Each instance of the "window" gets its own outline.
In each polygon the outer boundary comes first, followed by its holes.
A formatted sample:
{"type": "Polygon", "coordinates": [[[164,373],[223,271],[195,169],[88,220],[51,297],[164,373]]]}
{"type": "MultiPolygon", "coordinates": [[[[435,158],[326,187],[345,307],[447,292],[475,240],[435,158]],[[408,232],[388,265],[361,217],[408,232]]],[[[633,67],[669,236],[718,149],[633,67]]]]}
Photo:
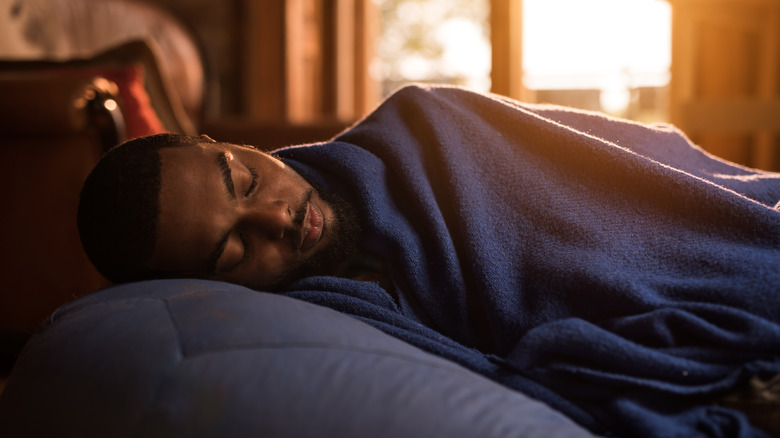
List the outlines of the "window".
{"type": "Polygon", "coordinates": [[[562,104],[610,113],[616,115],[646,121],[661,121],[667,119],[667,90],[671,58],[671,7],[668,2],[659,0],[523,0],[523,83],[535,100],[562,104]]]}
{"type": "Polygon", "coordinates": [[[382,84],[383,96],[408,81],[458,84],[480,91],[491,90],[491,66],[508,69],[497,73],[522,84],[523,94],[499,89],[510,96],[534,102],[548,102],[604,112],[648,122],[667,120],[671,54],[671,7],[668,1],[661,0],[374,0],[381,10],[381,35],[378,42],[377,59],[372,66],[372,77],[382,84]],[[491,7],[513,18],[501,17],[503,29],[492,34],[508,41],[492,41],[501,47],[499,58],[491,60],[491,7]],[[516,56],[521,59],[522,70],[503,58],[516,56]],[[509,40],[522,33],[522,47],[509,40]]]}
{"type": "Polygon", "coordinates": [[[489,0],[375,0],[381,8],[381,35],[378,42],[377,59],[372,68],[372,76],[381,83],[384,96],[399,86],[409,82],[426,82],[458,84],[480,91],[489,91],[491,59],[489,36],[489,0]]]}

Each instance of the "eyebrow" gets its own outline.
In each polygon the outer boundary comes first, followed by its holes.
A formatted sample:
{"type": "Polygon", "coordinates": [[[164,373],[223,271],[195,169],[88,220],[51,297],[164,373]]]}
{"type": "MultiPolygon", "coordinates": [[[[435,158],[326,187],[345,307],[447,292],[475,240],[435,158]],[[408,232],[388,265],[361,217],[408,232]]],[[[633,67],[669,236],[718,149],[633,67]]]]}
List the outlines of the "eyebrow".
{"type": "Polygon", "coordinates": [[[219,167],[221,172],[222,180],[231,199],[235,199],[236,197],[235,191],[232,178],[232,173],[230,167],[228,163],[226,153],[222,152],[217,155],[217,163],[219,167]]]}

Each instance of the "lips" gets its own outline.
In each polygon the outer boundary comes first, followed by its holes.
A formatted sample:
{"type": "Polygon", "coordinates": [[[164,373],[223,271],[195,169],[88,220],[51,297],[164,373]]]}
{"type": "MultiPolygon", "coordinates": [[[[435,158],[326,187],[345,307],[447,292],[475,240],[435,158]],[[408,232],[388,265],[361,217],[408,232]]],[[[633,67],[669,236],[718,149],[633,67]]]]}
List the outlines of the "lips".
{"type": "Polygon", "coordinates": [[[309,201],[307,214],[304,220],[304,224],[302,228],[303,237],[301,243],[300,250],[305,251],[311,248],[319,242],[322,236],[323,224],[324,221],[322,213],[317,206],[310,202],[309,201]]]}

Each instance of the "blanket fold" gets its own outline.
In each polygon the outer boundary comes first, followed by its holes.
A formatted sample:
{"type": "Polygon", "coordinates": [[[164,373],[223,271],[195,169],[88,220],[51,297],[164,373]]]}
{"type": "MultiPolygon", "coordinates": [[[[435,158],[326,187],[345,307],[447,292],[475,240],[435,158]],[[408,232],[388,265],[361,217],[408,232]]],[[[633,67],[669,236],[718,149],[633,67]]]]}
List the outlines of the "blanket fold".
{"type": "Polygon", "coordinates": [[[502,97],[481,95],[457,88],[411,86],[398,91],[369,116],[328,143],[283,149],[276,153],[314,183],[341,194],[357,208],[366,228],[364,248],[384,260],[399,299],[395,304],[375,285],[322,276],[294,283],[288,294],[351,314],[413,344],[455,360],[506,385],[547,402],[595,432],[645,436],[761,436],[740,413],[713,405],[714,400],[754,375],[780,373],[780,213],[774,207],[780,199],[780,175],[741,167],[708,155],[669,125],[647,126],[597,114],[550,106],[522,104],[502,97]]]}

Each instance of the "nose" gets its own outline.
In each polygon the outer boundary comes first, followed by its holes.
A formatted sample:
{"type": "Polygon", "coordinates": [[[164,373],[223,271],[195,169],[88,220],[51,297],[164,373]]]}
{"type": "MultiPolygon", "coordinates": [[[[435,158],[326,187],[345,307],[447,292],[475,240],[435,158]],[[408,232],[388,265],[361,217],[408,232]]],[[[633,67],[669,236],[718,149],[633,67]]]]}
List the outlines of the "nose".
{"type": "Polygon", "coordinates": [[[260,234],[271,240],[280,240],[284,238],[286,232],[292,228],[293,224],[293,217],[288,203],[281,200],[277,200],[253,205],[245,211],[242,219],[245,224],[250,226],[260,234]]]}

